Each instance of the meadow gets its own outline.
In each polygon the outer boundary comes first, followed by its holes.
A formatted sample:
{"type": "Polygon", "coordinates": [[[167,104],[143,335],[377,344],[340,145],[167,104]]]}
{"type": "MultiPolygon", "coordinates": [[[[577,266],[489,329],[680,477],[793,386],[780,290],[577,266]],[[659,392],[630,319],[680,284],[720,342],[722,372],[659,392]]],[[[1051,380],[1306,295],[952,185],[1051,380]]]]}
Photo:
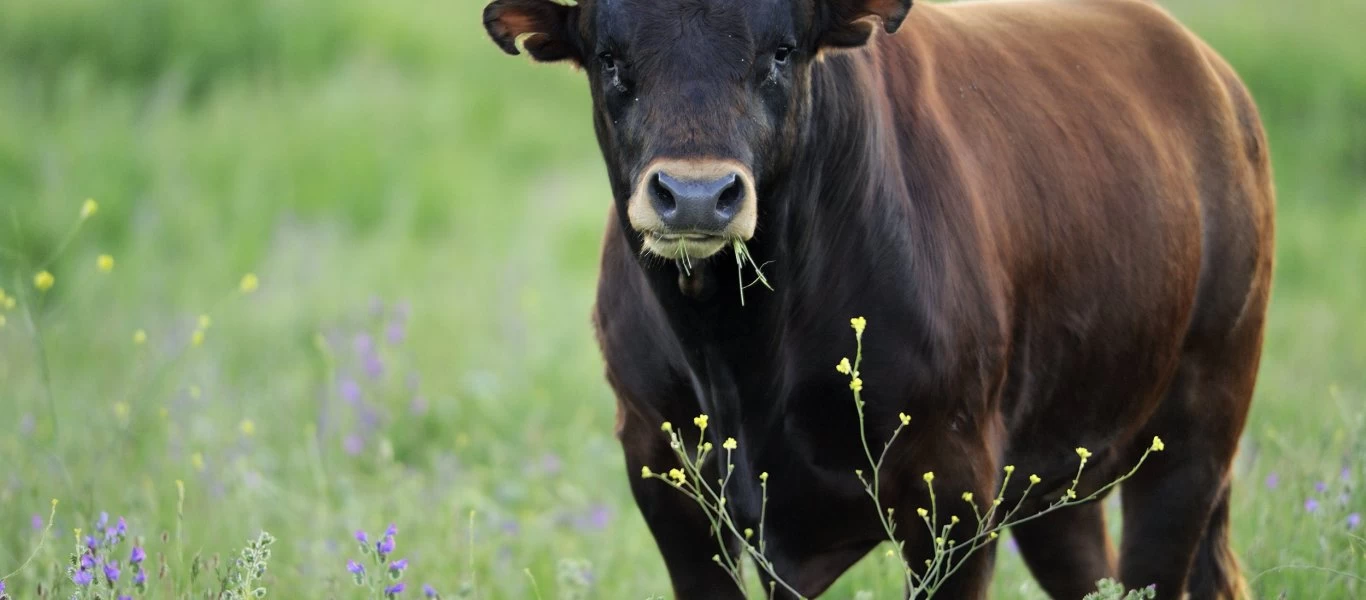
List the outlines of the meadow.
{"type": "MultiPolygon", "coordinates": [[[[475,0],[135,0],[16,0],[0,4],[0,287],[14,306],[0,308],[0,577],[14,598],[71,595],[68,558],[84,533],[127,525],[119,553],[145,549],[146,598],[175,598],[188,589],[218,589],[243,546],[270,532],[269,566],[258,585],[278,598],[357,598],[383,594],[355,584],[346,562],[361,559],[357,530],[373,544],[395,525],[393,558],[406,558],[403,596],[422,597],[424,584],[446,598],[650,598],[670,595],[663,565],[631,499],[613,428],[615,410],[588,321],[609,197],[581,73],[504,56],[484,35],[475,0]]],[[[1360,36],[1366,4],[1329,0],[1168,0],[1165,5],[1227,57],[1252,89],[1269,131],[1278,190],[1277,274],[1258,391],[1235,475],[1234,540],[1255,595],[1267,598],[1354,598],[1366,595],[1366,325],[1366,55],[1360,36]]],[[[830,598],[898,598],[900,582],[877,551],[837,583],[830,598]]],[[[997,598],[1042,598],[1006,537],[993,591],[997,598]]]]}

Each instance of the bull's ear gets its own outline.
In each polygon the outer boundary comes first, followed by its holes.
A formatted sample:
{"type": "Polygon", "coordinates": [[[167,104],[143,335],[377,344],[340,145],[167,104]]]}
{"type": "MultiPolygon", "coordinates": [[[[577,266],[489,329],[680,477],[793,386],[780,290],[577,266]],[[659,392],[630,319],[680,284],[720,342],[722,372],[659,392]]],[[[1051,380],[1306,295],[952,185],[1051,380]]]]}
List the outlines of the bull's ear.
{"type": "Polygon", "coordinates": [[[520,38],[526,50],[538,61],[572,60],[581,63],[583,59],[578,49],[576,29],[580,7],[562,4],[549,0],[495,0],[484,9],[483,18],[485,27],[494,42],[508,54],[519,55],[517,43],[520,38]]]}
{"type": "Polygon", "coordinates": [[[864,45],[872,35],[879,21],[887,33],[894,33],[899,28],[911,9],[912,0],[817,0],[818,5],[823,11],[818,23],[819,31],[819,45],[824,48],[850,48],[864,45]]]}

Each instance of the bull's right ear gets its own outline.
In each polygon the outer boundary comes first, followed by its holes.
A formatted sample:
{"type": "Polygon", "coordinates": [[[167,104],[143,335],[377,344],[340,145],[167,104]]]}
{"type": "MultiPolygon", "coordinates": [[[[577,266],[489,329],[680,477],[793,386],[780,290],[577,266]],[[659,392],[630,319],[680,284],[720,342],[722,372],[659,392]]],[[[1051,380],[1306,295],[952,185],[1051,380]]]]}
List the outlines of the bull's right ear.
{"type": "Polygon", "coordinates": [[[483,19],[486,29],[494,42],[508,54],[516,55],[520,53],[517,44],[519,39],[523,39],[523,45],[535,60],[546,62],[565,60],[571,60],[582,63],[582,57],[578,49],[576,29],[580,7],[560,4],[550,0],[495,0],[484,9],[483,19]]]}
{"type": "Polygon", "coordinates": [[[906,18],[914,0],[818,0],[820,19],[818,23],[819,46],[823,48],[851,48],[865,45],[875,31],[875,20],[881,22],[883,30],[888,34],[895,33],[906,18]]]}

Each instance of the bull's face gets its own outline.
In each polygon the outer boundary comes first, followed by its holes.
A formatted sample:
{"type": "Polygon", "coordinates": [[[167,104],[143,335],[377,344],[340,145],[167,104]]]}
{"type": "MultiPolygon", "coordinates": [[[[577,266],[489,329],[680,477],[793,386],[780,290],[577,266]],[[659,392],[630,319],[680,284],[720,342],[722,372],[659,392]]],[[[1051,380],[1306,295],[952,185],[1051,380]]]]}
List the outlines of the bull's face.
{"type": "Polygon", "coordinates": [[[484,12],[485,26],[497,45],[515,55],[519,38],[532,57],[542,61],[572,60],[586,70],[593,96],[597,133],[620,204],[646,251],[667,258],[706,258],[736,239],[748,240],[755,234],[764,181],[787,169],[810,99],[809,68],[822,51],[864,45],[880,20],[888,31],[894,31],[908,12],[911,0],[581,0],[575,7],[546,0],[495,0],[484,12]]]}

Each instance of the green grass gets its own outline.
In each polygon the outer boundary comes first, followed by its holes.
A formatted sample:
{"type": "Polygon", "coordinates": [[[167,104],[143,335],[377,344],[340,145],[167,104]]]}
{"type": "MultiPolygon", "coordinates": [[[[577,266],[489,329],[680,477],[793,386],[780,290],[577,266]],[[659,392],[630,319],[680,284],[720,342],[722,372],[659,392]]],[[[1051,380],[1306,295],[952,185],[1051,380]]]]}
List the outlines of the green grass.
{"type": "MultiPolygon", "coordinates": [[[[296,0],[206,1],[21,0],[0,5],[0,246],[28,258],[0,252],[0,286],[21,301],[0,333],[0,577],[24,561],[40,537],[29,522],[60,498],[54,535],[28,568],[7,582],[27,599],[35,582],[58,580],[74,527],[87,527],[100,511],[126,515],[153,555],[166,553],[170,580],[184,582],[194,553],[228,555],[264,528],[277,537],[267,582],[274,598],[349,597],[353,529],[399,525],[399,553],[413,560],[411,580],[451,592],[470,581],[484,598],[533,598],[532,577],[546,598],[574,597],[572,558],[591,562],[593,598],[642,598],[669,593],[663,566],[631,501],[613,429],[614,407],[587,322],[609,196],[580,74],[505,57],[485,38],[474,0],[296,0]],[[344,376],[361,381],[364,397],[386,416],[356,456],[346,451],[346,437],[361,421],[339,396],[344,376]],[[31,287],[34,264],[55,252],[87,196],[102,205],[51,269],[57,284],[41,297],[31,287]],[[384,378],[370,380],[355,359],[355,336],[373,335],[385,365],[384,378]],[[400,302],[412,311],[402,344],[382,341],[400,302]],[[183,545],[176,546],[177,479],[185,482],[183,545]],[[214,318],[202,347],[188,347],[199,314],[214,318]],[[261,290],[247,297],[234,291],[248,270],[261,275],[261,290]],[[101,252],[118,260],[111,275],[94,268],[101,252]],[[140,327],[150,336],[143,347],[131,342],[140,327]],[[420,393],[428,409],[409,409],[420,393]]],[[[1366,67],[1358,30],[1366,15],[1361,3],[1184,0],[1166,4],[1229,59],[1252,87],[1270,131],[1279,193],[1278,268],[1263,368],[1235,487],[1235,542],[1259,597],[1354,597],[1366,593],[1366,543],[1345,531],[1345,514],[1365,509],[1366,281],[1366,67]],[[1302,507],[1311,495],[1322,502],[1316,514],[1302,507]]],[[[896,567],[875,554],[839,582],[830,597],[897,597],[896,567]]],[[[994,595],[1011,599],[1039,594],[1017,557],[1003,549],[994,595]]]]}

